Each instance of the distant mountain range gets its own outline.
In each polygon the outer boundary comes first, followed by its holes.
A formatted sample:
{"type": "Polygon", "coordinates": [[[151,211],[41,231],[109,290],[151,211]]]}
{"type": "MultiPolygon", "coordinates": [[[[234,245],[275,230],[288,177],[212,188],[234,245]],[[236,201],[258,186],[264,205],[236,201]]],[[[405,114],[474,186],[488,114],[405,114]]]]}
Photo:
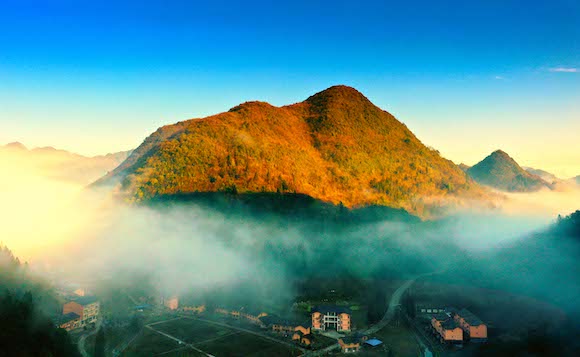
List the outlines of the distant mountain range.
{"type": "Polygon", "coordinates": [[[29,149],[21,143],[17,142],[13,142],[0,147],[0,155],[8,156],[23,163],[31,165],[45,175],[56,179],[76,182],[84,185],[92,182],[106,174],[120,164],[130,155],[131,151],[126,151],[91,157],[88,157],[51,147],[45,147],[29,149]]]}
{"type": "Polygon", "coordinates": [[[478,185],[457,166],[420,142],[408,128],[389,113],[377,107],[355,89],[345,86],[334,86],[312,96],[302,102],[278,108],[264,102],[246,102],[231,109],[227,112],[200,119],[193,119],[162,127],[152,134],[118,167],[95,184],[100,185],[121,184],[121,192],[133,200],[140,201],[166,196],[205,192],[303,194],[319,200],[347,207],[360,207],[375,205],[402,208],[418,216],[427,217],[449,207],[479,200],[487,202],[489,192],[478,185]]]}
{"type": "Polygon", "coordinates": [[[457,165],[478,183],[503,191],[510,192],[532,192],[544,189],[549,189],[559,191],[564,191],[573,189],[577,189],[580,184],[580,176],[569,179],[560,179],[555,175],[544,170],[528,167],[522,167],[512,158],[508,154],[501,150],[497,150],[475,165],[471,167],[462,163],[457,165]]]}
{"type": "Polygon", "coordinates": [[[497,150],[475,165],[465,171],[476,181],[481,184],[493,187],[503,191],[514,192],[530,192],[539,190],[543,188],[551,188],[551,184],[540,177],[525,170],[512,158],[508,154],[501,150],[497,150]]]}
{"type": "Polygon", "coordinates": [[[553,174],[544,170],[528,167],[524,167],[522,168],[531,174],[539,177],[545,181],[549,183],[554,183],[552,182],[560,181],[560,179],[553,174]]]}

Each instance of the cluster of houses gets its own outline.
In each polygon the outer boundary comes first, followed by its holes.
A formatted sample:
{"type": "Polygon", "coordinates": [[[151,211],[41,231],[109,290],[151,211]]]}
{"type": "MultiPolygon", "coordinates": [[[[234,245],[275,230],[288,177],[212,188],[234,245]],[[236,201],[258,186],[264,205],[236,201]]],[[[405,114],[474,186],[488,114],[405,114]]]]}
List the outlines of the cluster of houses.
{"type": "MultiPolygon", "coordinates": [[[[312,347],[316,339],[313,333],[317,331],[321,332],[332,330],[343,333],[351,333],[351,312],[348,308],[337,306],[318,306],[311,309],[311,317],[308,321],[300,322],[282,318],[276,315],[270,314],[260,310],[254,310],[246,308],[229,308],[219,307],[214,309],[215,313],[225,316],[244,320],[248,322],[256,324],[262,328],[270,331],[288,336],[295,342],[304,347],[312,347]]],[[[339,338],[338,342],[343,353],[358,352],[364,344],[372,348],[379,346],[383,343],[376,339],[368,339],[367,335],[353,334],[339,338]]],[[[183,307],[183,311],[200,312],[207,311],[204,304],[199,306],[183,307]]]]}
{"type": "Polygon", "coordinates": [[[433,309],[430,328],[433,334],[443,343],[461,344],[466,341],[477,342],[483,342],[487,341],[487,325],[473,313],[466,309],[458,310],[454,308],[446,308],[444,309],[433,309]]]}
{"type": "Polygon", "coordinates": [[[355,353],[360,351],[363,345],[367,347],[372,349],[380,347],[383,343],[383,342],[375,338],[368,339],[368,336],[361,334],[355,334],[339,338],[338,342],[342,353],[355,353]]]}

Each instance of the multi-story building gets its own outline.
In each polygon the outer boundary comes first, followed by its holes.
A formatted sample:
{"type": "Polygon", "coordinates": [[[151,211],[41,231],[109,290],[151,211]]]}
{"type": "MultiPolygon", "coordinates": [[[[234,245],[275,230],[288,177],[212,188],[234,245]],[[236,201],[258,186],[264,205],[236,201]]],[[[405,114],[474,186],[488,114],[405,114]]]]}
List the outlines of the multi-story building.
{"type": "Polygon", "coordinates": [[[217,307],[214,311],[217,313],[232,317],[238,319],[243,318],[251,322],[260,325],[264,323],[260,320],[264,317],[269,315],[267,313],[260,310],[255,310],[243,307],[239,308],[234,308],[230,309],[217,307]]]}
{"type": "Polygon", "coordinates": [[[474,342],[483,342],[487,341],[487,326],[475,315],[466,309],[463,309],[453,314],[454,319],[466,334],[469,339],[474,342]]]}
{"type": "Polygon", "coordinates": [[[63,305],[63,315],[66,315],[72,312],[78,315],[80,319],[80,328],[96,322],[100,312],[100,304],[94,296],[84,296],[68,302],[63,305]]]}
{"type": "Polygon", "coordinates": [[[69,312],[69,313],[62,315],[59,322],[59,327],[69,331],[82,327],[81,324],[81,320],[79,315],[73,312],[69,312]]]}
{"type": "Polygon", "coordinates": [[[440,341],[443,343],[461,343],[463,340],[463,330],[459,326],[455,320],[451,317],[451,313],[445,312],[441,313],[438,313],[432,317],[431,321],[431,325],[434,331],[439,337],[440,341]]]}
{"type": "Polygon", "coordinates": [[[193,306],[185,306],[181,309],[186,312],[190,312],[200,314],[206,311],[206,305],[204,304],[199,304],[201,305],[193,306]]]}
{"type": "Polygon", "coordinates": [[[166,299],[165,298],[163,302],[164,306],[170,310],[177,310],[179,306],[179,299],[177,296],[173,296],[171,297],[166,299]]]}
{"type": "Polygon", "coordinates": [[[347,332],[351,330],[351,312],[349,308],[336,306],[319,306],[312,309],[312,330],[322,330],[333,329],[339,332],[347,332]]]}

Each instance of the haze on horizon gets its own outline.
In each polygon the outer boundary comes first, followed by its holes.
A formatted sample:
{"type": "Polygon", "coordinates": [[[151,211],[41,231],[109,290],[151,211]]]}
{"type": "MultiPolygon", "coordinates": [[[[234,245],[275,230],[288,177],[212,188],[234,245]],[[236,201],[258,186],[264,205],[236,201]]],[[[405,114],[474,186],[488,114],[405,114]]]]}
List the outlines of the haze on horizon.
{"type": "Polygon", "coordinates": [[[466,2],[450,0],[443,7],[428,1],[394,2],[373,1],[357,2],[296,1],[284,4],[255,0],[241,3],[176,1],[169,5],[159,1],[82,3],[65,0],[49,2],[33,1],[4,1],[0,6],[0,48],[0,144],[19,140],[28,146],[53,146],[89,156],[135,148],[158,127],[186,119],[220,113],[246,100],[263,100],[279,106],[304,100],[307,96],[338,83],[355,87],[407,125],[425,143],[455,162],[472,165],[499,148],[511,154],[521,165],[544,169],[564,178],[580,175],[580,150],[577,134],[580,130],[580,3],[571,0],[466,2]]]}

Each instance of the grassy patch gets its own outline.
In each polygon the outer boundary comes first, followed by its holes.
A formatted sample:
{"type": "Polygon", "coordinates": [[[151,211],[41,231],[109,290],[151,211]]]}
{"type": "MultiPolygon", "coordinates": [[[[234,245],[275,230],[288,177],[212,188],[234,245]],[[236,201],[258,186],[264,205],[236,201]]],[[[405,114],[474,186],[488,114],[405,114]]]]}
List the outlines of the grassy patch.
{"type": "Polygon", "coordinates": [[[162,331],[168,334],[176,337],[188,343],[196,344],[210,339],[217,338],[231,334],[234,330],[224,327],[218,326],[200,321],[185,319],[181,319],[159,324],[152,326],[157,330],[162,331]]]}
{"type": "Polygon", "coordinates": [[[124,357],[135,356],[150,356],[179,348],[180,346],[178,343],[168,338],[148,329],[145,329],[142,334],[135,340],[123,354],[124,357]]]}
{"type": "Polygon", "coordinates": [[[269,356],[297,356],[301,354],[300,350],[293,349],[284,345],[269,341],[260,337],[247,334],[236,334],[206,343],[195,346],[202,350],[217,356],[250,356],[254,357],[269,356]]]}
{"type": "Polygon", "coordinates": [[[383,341],[392,351],[391,356],[395,357],[400,356],[420,356],[421,350],[415,339],[414,334],[409,327],[401,325],[397,327],[391,327],[389,326],[379,331],[373,336],[383,341]]]}

